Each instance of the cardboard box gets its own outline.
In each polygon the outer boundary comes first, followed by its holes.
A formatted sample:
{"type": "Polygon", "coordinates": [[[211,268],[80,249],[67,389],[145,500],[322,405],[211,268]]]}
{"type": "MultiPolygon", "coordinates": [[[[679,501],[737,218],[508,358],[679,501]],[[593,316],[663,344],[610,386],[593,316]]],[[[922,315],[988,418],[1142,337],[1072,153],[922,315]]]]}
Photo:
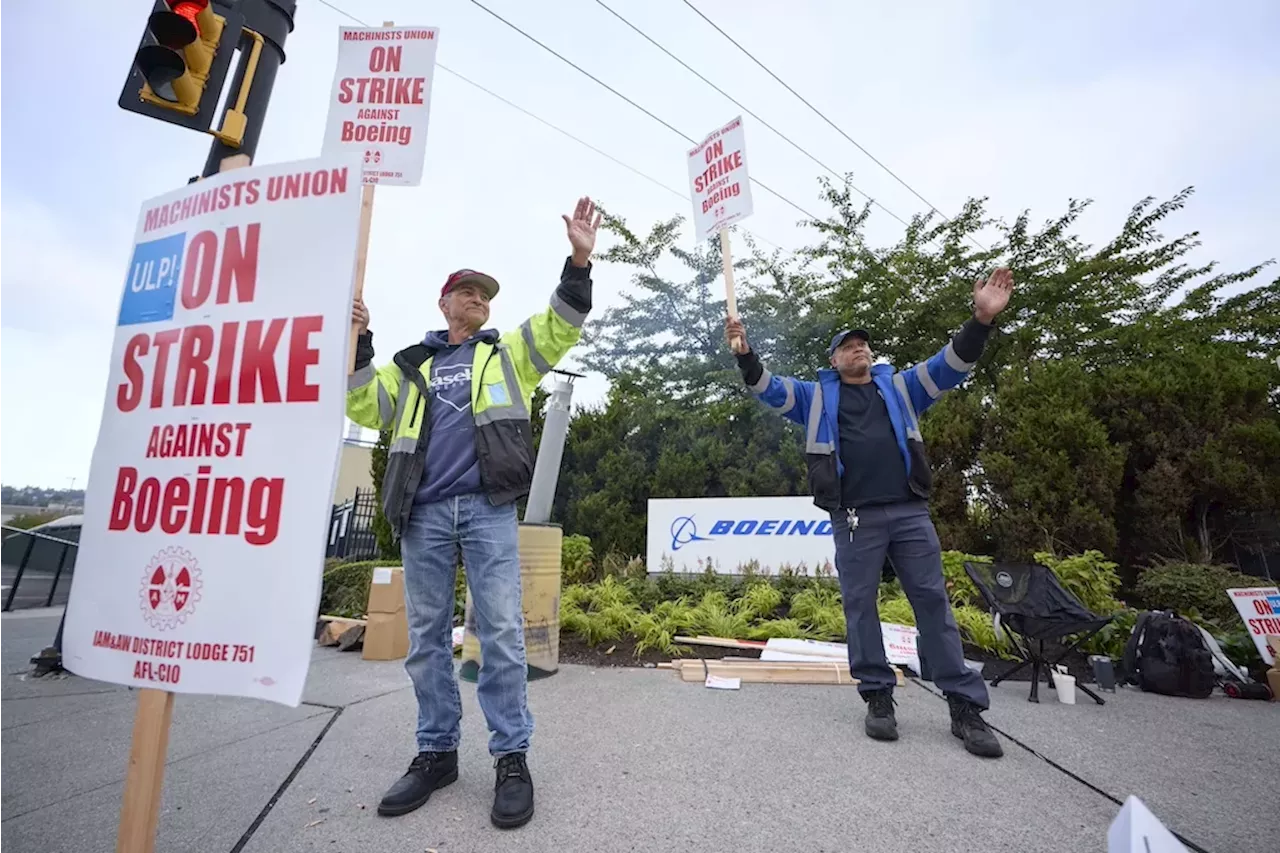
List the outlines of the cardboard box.
{"type": "Polygon", "coordinates": [[[1266,635],[1264,638],[1265,643],[1272,653],[1273,661],[1272,666],[1275,668],[1280,668],[1280,635],[1266,635]]]}
{"type": "Polygon", "coordinates": [[[406,657],[409,646],[409,640],[404,590],[403,567],[373,569],[367,612],[367,623],[363,641],[362,657],[366,660],[396,660],[406,657]]]}
{"type": "Polygon", "coordinates": [[[1267,672],[1267,681],[1272,693],[1272,701],[1280,701],[1280,669],[1272,669],[1267,672]]]}

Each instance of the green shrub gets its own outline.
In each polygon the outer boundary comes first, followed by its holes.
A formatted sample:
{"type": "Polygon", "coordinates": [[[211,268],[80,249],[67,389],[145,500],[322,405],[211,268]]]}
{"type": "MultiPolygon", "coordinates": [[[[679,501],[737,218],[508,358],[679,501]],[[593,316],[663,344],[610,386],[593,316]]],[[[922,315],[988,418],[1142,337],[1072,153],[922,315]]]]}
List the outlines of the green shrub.
{"type": "Polygon", "coordinates": [[[749,619],[765,619],[771,617],[782,603],[783,597],[781,592],[771,584],[767,582],[758,581],[748,585],[742,595],[735,603],[737,610],[749,619]]]}
{"type": "Polygon", "coordinates": [[[720,591],[711,591],[704,594],[699,604],[693,611],[693,630],[702,635],[734,639],[741,639],[747,632],[750,622],[748,617],[731,606],[727,595],[720,591]]]}
{"type": "Polygon", "coordinates": [[[320,603],[320,614],[353,618],[361,618],[366,614],[369,590],[374,567],[400,566],[402,562],[391,560],[373,560],[340,564],[326,570],[322,577],[322,589],[320,603]]]}
{"type": "Polygon", "coordinates": [[[906,597],[901,595],[893,597],[883,597],[878,602],[878,610],[880,621],[911,626],[916,624],[914,611],[906,597]]]}
{"type": "Polygon", "coordinates": [[[981,604],[981,600],[976,586],[969,577],[964,567],[965,561],[988,563],[992,562],[990,557],[970,555],[957,551],[942,551],[942,560],[944,581],[948,594],[953,605],[981,604]]]}
{"type": "Polygon", "coordinates": [[[815,584],[799,592],[792,598],[789,616],[805,624],[816,638],[827,640],[842,641],[846,636],[846,622],[839,592],[827,585],[815,584]]]}
{"type": "Polygon", "coordinates": [[[1059,559],[1051,553],[1039,552],[1034,555],[1035,561],[1054,571],[1064,587],[1078,598],[1087,608],[1100,615],[1107,615],[1123,609],[1125,605],[1114,597],[1122,581],[1116,570],[1117,564],[1106,560],[1101,551],[1089,550],[1082,554],[1059,559]]]}
{"type": "Polygon", "coordinates": [[[1106,655],[1114,660],[1121,660],[1123,651],[1135,625],[1139,611],[1128,607],[1115,613],[1112,622],[1105,626],[1093,637],[1081,645],[1081,650],[1088,654],[1106,655]]]}
{"type": "Polygon", "coordinates": [[[589,537],[574,534],[563,538],[562,543],[562,583],[567,584],[583,583],[592,580],[595,576],[594,556],[589,537]]]}
{"type": "Polygon", "coordinates": [[[1006,659],[1013,659],[1006,640],[998,639],[995,632],[992,615],[987,611],[972,605],[953,606],[954,615],[962,638],[973,646],[1006,659]]]}
{"type": "Polygon", "coordinates": [[[1238,572],[1226,566],[1217,565],[1168,562],[1149,567],[1141,573],[1136,584],[1136,592],[1148,609],[1173,610],[1185,616],[1195,610],[1202,617],[1218,622],[1227,630],[1240,626],[1239,619],[1235,606],[1224,590],[1231,588],[1252,587],[1260,585],[1259,579],[1238,572]]]}
{"type": "Polygon", "coordinates": [[[792,618],[772,619],[759,622],[748,630],[747,639],[765,641],[776,638],[785,639],[815,639],[814,632],[796,619],[792,618]]]}

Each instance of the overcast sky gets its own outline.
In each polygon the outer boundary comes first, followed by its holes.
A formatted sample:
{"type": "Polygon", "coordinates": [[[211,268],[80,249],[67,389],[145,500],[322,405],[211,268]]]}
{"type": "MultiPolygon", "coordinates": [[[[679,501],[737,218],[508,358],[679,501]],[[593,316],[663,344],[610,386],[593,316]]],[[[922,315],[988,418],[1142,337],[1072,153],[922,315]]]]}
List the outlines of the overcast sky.
{"type": "MultiPolygon", "coordinates": [[[[1113,236],[1133,202],[1195,185],[1198,193],[1165,232],[1202,231],[1199,258],[1236,268],[1280,255],[1280,96],[1280,4],[1266,0],[1213,4],[1176,0],[1058,4],[943,0],[909,3],[693,0],[700,9],[944,213],[953,213],[970,195],[989,196],[991,212],[1009,219],[1028,208],[1038,223],[1061,212],[1071,197],[1096,200],[1081,230],[1095,244],[1113,236]]],[[[3,347],[0,386],[0,476],[7,485],[84,486],[100,417],[115,317],[140,205],[200,172],[208,137],[120,110],[116,103],[150,7],[146,0],[57,3],[57,42],[49,41],[51,5],[45,0],[5,0],[2,24],[2,225],[3,347]]],[[[435,302],[443,277],[460,266],[487,270],[503,284],[491,322],[504,330],[545,305],[569,248],[560,215],[587,193],[639,228],[675,214],[690,216],[689,203],[443,71],[435,79],[423,184],[378,191],[365,291],[381,360],[442,323],[435,302]]],[[[465,0],[335,0],[335,4],[368,22],[440,27],[439,62],[677,190],[687,191],[687,142],[465,0]]],[[[485,0],[491,8],[697,140],[742,112],[590,0],[485,0]]],[[[923,204],[695,15],[681,0],[606,0],[608,4],[739,100],[905,219],[923,204]]],[[[256,160],[277,162],[318,156],[343,16],[315,0],[301,0],[256,160]]],[[[816,215],[819,167],[750,117],[745,118],[750,173],[816,215]]],[[[756,187],[750,230],[788,249],[809,241],[796,210],[756,187]]],[[[608,307],[628,286],[629,270],[596,265],[596,310],[608,307]]],[[[869,227],[873,240],[893,241],[902,226],[878,212],[869,227]]],[[[600,401],[608,385],[595,376],[579,382],[575,403],[600,401]]]]}

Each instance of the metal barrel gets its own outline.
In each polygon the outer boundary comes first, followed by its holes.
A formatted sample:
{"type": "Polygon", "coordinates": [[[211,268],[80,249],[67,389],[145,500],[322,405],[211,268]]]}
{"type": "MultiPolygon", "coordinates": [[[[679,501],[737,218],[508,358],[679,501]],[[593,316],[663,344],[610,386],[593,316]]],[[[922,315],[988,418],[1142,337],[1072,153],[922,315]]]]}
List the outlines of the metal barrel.
{"type": "MultiPolygon", "coordinates": [[[[559,610],[561,581],[562,527],[556,524],[525,523],[519,524],[519,550],[524,639],[526,651],[528,678],[534,680],[551,676],[558,671],[560,625],[559,610]]],[[[465,602],[464,633],[459,677],[469,682],[476,682],[482,662],[482,652],[476,626],[471,589],[468,584],[465,602]]]]}

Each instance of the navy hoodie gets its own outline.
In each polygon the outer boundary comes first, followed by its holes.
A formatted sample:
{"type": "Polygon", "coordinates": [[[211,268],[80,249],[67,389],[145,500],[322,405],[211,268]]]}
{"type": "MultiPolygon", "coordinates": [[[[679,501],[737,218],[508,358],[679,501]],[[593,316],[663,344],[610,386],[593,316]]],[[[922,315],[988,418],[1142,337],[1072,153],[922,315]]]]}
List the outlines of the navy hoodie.
{"type": "Polygon", "coordinates": [[[476,342],[495,335],[489,332],[480,332],[458,345],[449,345],[447,332],[429,332],[424,339],[424,344],[435,351],[431,363],[429,382],[429,436],[423,476],[415,496],[415,503],[435,502],[459,495],[482,492],[479,465],[475,447],[475,421],[471,405],[472,367],[476,342]]]}

